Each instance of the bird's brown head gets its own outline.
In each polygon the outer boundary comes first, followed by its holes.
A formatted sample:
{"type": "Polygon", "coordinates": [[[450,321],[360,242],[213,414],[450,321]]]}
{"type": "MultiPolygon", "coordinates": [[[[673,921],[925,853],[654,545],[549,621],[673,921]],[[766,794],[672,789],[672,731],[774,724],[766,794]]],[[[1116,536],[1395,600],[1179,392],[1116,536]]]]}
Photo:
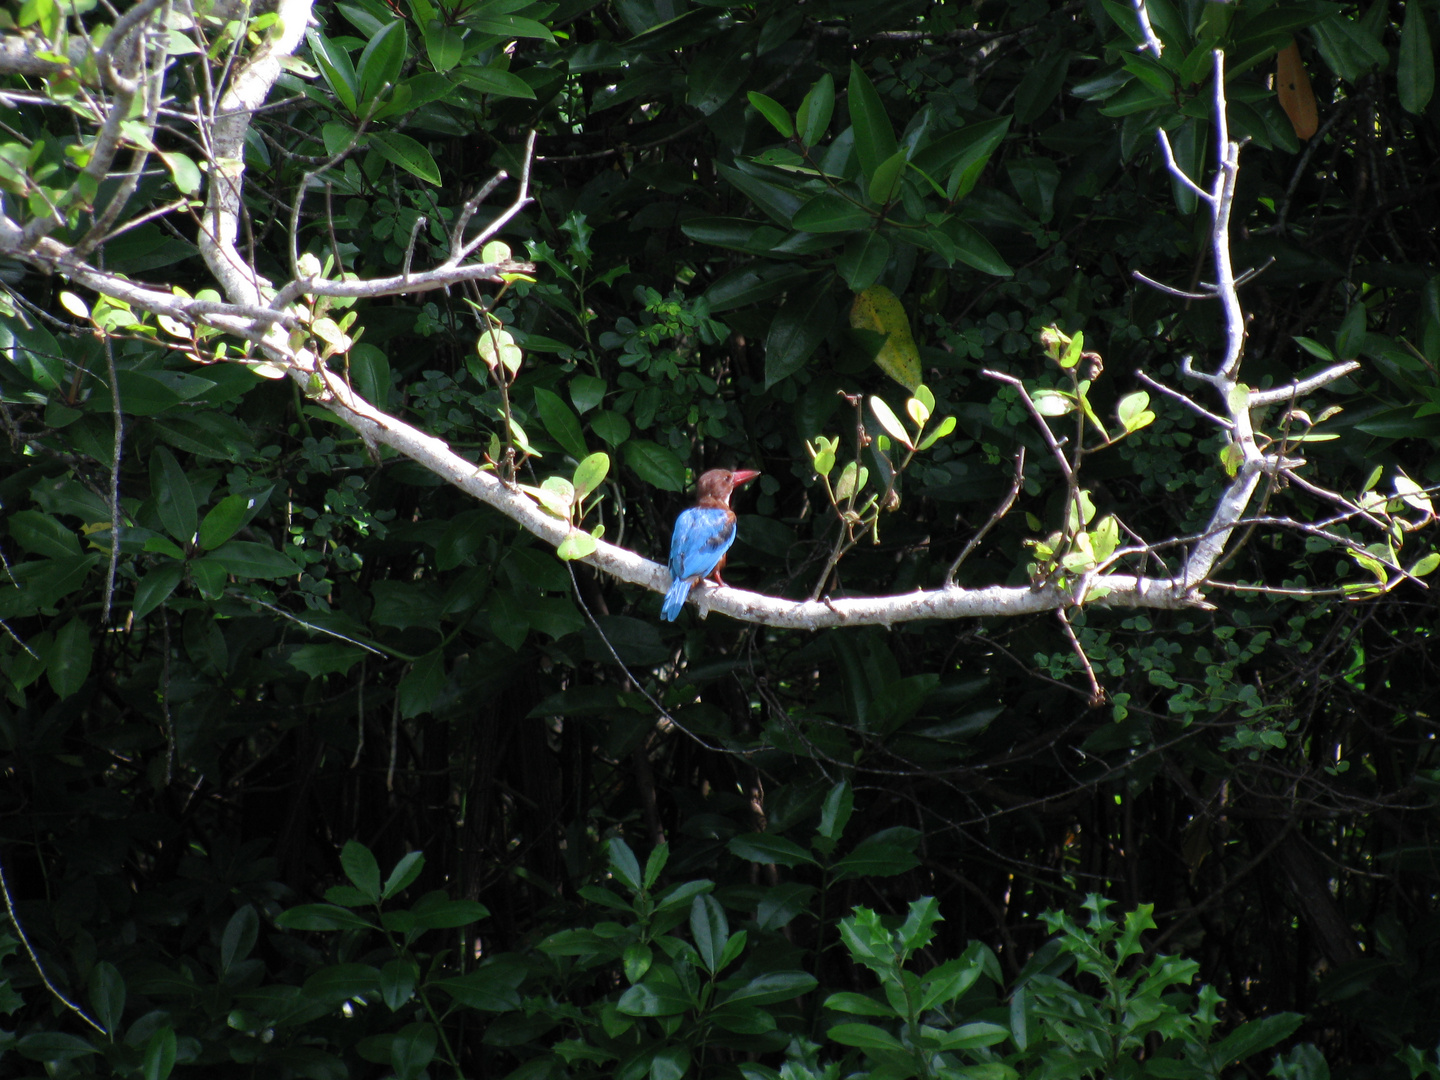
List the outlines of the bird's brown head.
{"type": "Polygon", "coordinates": [[[730,495],[734,488],[759,476],[760,472],[756,470],[738,470],[712,469],[702,474],[697,483],[697,495],[700,500],[711,499],[728,506],[730,495]]]}

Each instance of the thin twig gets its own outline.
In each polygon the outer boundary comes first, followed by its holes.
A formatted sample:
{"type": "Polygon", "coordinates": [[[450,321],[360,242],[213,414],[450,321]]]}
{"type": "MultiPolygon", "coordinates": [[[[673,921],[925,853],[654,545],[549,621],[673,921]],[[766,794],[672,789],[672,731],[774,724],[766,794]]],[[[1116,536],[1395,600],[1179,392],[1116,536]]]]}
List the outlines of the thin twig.
{"type": "Polygon", "coordinates": [[[989,369],[983,369],[981,374],[1014,387],[1039,427],[1042,434],[1056,459],[1067,482],[1073,482],[1073,473],[1070,462],[1065,456],[1059,443],[1021,381],[1016,377],[989,369]]]}
{"type": "Polygon", "coordinates": [[[68,998],[51,982],[17,915],[2,863],[0,863],[0,887],[9,919],[43,984],[55,998],[97,1032],[103,1035],[109,1034],[103,1027],[89,1016],[83,1009],[68,998]]]}
{"type": "Polygon", "coordinates": [[[1002,502],[987,521],[969,541],[948,569],[945,578],[945,587],[954,587],[955,578],[961,566],[993,527],[1009,512],[1017,498],[1024,481],[1025,449],[1023,445],[1018,448],[1015,457],[1015,464],[1011,487],[1002,502]]]}
{"type": "Polygon", "coordinates": [[[111,404],[113,428],[112,457],[108,498],[111,521],[110,550],[103,595],[101,619],[103,624],[109,624],[111,618],[115,579],[119,561],[122,514],[120,502],[120,476],[124,431],[124,415],[112,340],[108,333],[103,334],[103,343],[112,400],[111,404]]]}
{"type": "Polygon", "coordinates": [[[1230,430],[1233,426],[1232,422],[1206,409],[1186,395],[1156,380],[1138,368],[1135,373],[1136,377],[1158,391],[1173,398],[1205,419],[1216,425],[1223,430],[1230,430]]]}
{"type": "Polygon", "coordinates": [[[1056,609],[1055,614],[1061,625],[1062,629],[1084,670],[1091,688],[1089,703],[1092,708],[1097,707],[1104,703],[1106,696],[1098,681],[1093,668],[1066,615],[1064,609],[1056,609]]]}

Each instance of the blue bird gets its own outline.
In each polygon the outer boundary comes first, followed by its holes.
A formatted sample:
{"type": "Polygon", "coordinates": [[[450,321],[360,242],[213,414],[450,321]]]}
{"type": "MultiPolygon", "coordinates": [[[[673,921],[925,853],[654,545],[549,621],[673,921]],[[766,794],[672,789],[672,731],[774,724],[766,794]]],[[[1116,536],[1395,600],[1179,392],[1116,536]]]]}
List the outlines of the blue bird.
{"type": "Polygon", "coordinates": [[[734,488],[760,475],[758,471],[713,469],[702,474],[697,482],[697,505],[682,512],[677,519],[673,533],[669,563],[672,582],[662,607],[662,620],[675,621],[693,588],[702,578],[712,578],[717,584],[724,585],[721,574],[725,564],[726,553],[733,543],[736,532],[736,516],[728,504],[734,488]]]}

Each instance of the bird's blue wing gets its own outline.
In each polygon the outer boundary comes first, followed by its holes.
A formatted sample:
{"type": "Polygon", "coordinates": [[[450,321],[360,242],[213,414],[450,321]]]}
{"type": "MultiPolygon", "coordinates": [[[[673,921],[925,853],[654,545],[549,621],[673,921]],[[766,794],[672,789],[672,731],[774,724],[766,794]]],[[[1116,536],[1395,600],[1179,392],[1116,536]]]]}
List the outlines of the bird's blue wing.
{"type": "Polygon", "coordinates": [[[682,512],[677,519],[672,539],[669,566],[673,579],[703,578],[714,571],[721,558],[733,543],[736,529],[734,513],[726,509],[710,507],[693,507],[682,512]]]}

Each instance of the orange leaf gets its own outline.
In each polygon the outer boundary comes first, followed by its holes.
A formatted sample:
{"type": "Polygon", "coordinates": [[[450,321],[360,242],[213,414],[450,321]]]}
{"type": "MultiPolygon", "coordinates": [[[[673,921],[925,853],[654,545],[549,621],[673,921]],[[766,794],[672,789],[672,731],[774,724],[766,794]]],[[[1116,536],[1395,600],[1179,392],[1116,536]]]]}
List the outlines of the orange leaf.
{"type": "Polygon", "coordinates": [[[1318,130],[1318,116],[1316,100],[1308,75],[1301,59],[1298,47],[1293,41],[1278,53],[1276,85],[1279,102],[1290,121],[1297,137],[1302,140],[1309,140],[1318,130]]]}

